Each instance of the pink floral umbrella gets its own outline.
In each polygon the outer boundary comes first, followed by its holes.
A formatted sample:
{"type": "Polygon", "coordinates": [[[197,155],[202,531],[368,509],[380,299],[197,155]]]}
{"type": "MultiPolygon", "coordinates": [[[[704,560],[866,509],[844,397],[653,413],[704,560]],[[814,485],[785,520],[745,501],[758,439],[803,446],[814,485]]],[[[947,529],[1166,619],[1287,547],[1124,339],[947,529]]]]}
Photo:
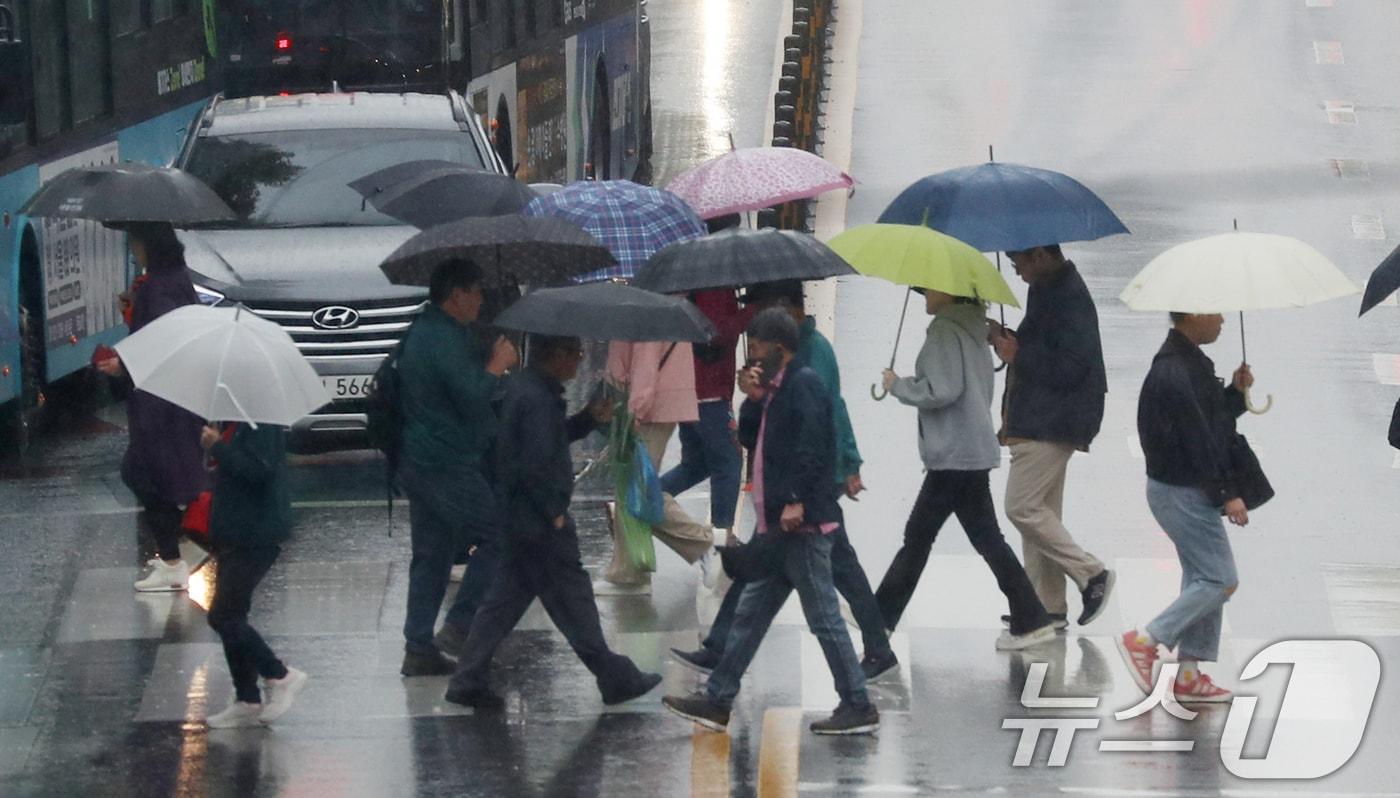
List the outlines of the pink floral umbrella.
{"type": "Polygon", "coordinates": [[[707,161],[678,176],[667,186],[667,190],[681,197],[704,219],[766,208],[788,201],[810,198],[832,190],[851,188],[855,184],[852,178],[821,157],[806,151],[789,147],[761,147],[735,150],[707,161]]]}

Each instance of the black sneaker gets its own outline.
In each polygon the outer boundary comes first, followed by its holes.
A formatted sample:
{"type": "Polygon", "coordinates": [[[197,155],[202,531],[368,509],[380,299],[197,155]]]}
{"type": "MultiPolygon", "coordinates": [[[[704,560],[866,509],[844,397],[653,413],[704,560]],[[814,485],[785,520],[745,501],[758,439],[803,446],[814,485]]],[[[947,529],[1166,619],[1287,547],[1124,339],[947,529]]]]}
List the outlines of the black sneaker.
{"type": "Polygon", "coordinates": [[[730,711],[710,700],[704,693],[697,692],[687,696],[664,696],[661,702],[668,710],[709,730],[722,733],[726,732],[730,717],[730,711]]]}
{"type": "Polygon", "coordinates": [[[456,665],[439,651],[435,651],[431,654],[422,654],[411,652],[405,652],[400,672],[402,676],[409,677],[450,675],[454,673],[456,665]]]}
{"type": "MultiPolygon", "coordinates": [[[[1069,624],[1065,613],[1048,613],[1048,616],[1056,632],[1062,632],[1068,629],[1069,624]]],[[[1008,613],[1000,616],[1000,619],[1003,626],[1009,628],[1011,624],[1011,617],[1008,613]]]]}
{"type": "Polygon", "coordinates": [[[483,711],[494,712],[499,712],[505,709],[505,702],[503,698],[487,688],[476,688],[468,690],[458,690],[450,689],[446,692],[445,699],[450,702],[483,711]]]}
{"type": "Polygon", "coordinates": [[[460,659],[464,650],[467,639],[467,633],[448,623],[446,622],[434,637],[433,642],[442,653],[454,659],[460,659]]]}
{"type": "Polygon", "coordinates": [[[615,705],[638,698],[649,692],[661,683],[663,679],[660,674],[639,672],[619,686],[602,689],[602,699],[605,705],[615,705]]]}
{"type": "Polygon", "coordinates": [[[849,735],[874,733],[879,727],[879,714],[872,704],[857,708],[843,700],[828,719],[814,722],[809,726],[812,732],[822,735],[849,735]]]}
{"type": "Polygon", "coordinates": [[[697,650],[688,652],[675,648],[671,649],[672,655],[683,665],[706,676],[710,675],[714,668],[719,664],[721,657],[719,653],[703,647],[697,650]]]}
{"type": "Polygon", "coordinates": [[[1083,603],[1083,611],[1077,622],[1082,626],[1087,625],[1099,617],[1106,608],[1107,600],[1113,589],[1116,579],[1116,573],[1106,569],[1089,581],[1082,593],[1083,603]]]}
{"type": "Polygon", "coordinates": [[[898,665],[898,660],[893,652],[888,650],[884,653],[876,656],[867,656],[863,658],[860,664],[862,670],[867,681],[873,681],[895,669],[898,665]]]}

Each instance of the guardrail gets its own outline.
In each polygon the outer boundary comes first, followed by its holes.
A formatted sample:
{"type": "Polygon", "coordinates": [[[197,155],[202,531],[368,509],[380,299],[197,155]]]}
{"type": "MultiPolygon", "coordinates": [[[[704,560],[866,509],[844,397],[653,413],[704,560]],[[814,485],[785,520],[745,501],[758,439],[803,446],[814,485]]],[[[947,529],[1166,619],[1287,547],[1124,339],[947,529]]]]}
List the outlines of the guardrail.
{"type": "MultiPolygon", "coordinates": [[[[775,112],[771,143],[775,147],[795,147],[819,154],[823,140],[823,104],[826,99],[829,57],[828,48],[837,0],[793,0],[792,32],[784,38],[784,59],[774,99],[775,112]]],[[[757,220],[758,226],[811,231],[810,200],[797,200],[760,212],[757,220]]]]}

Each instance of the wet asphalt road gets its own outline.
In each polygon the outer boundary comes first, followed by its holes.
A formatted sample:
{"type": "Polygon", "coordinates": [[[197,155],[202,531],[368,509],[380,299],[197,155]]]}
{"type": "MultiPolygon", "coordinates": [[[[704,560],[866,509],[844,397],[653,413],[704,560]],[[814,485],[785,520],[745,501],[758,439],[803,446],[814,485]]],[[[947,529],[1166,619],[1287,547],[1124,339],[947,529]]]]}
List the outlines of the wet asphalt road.
{"type": "MultiPolygon", "coordinates": [[[[150,550],[138,548],[131,500],[115,474],[123,442],[119,414],[77,414],[26,462],[0,459],[0,746],[0,794],[65,795],[101,788],[109,795],[587,795],[916,794],[937,791],[1037,795],[1251,795],[1379,792],[1394,789],[1397,689],[1386,679],[1362,750],[1341,772],[1318,783],[1246,782],[1223,771],[1217,751],[1225,710],[1210,710],[1189,724],[1161,715],[1114,723],[1111,713],[1138,700],[1109,637],[1149,618],[1175,594],[1175,559],[1142,500],[1142,462],[1131,443],[1137,388],[1166,328],[1163,318],[1127,312],[1115,296],[1150,257],[1174,244],[1231,227],[1302,236],[1359,281],[1394,244],[1375,231],[1400,217],[1395,199],[1399,54],[1390,45],[1400,14],[1389,2],[1206,2],[1037,3],[871,0],[863,16],[849,224],[871,221],[903,185],[924,174],[981,160],[992,143],[1001,159],[1068,171],[1102,194],[1135,234],[1070,248],[1099,304],[1110,382],[1108,418],[1091,454],[1075,456],[1065,505],[1070,529],[1123,577],[1108,612],[1092,626],[1028,655],[993,653],[1001,602],[990,577],[951,522],[894,643],[904,666],[872,690],[885,722],[877,739],[816,739],[802,728],[835,703],[823,660],[793,607],[780,618],[747,678],[728,738],[697,733],[659,708],[660,693],[690,690],[696,679],[665,659],[666,648],[697,641],[696,573],[663,551],[651,596],[600,597],[606,632],[618,648],[668,678],[662,690],[628,706],[604,710],[588,675],[536,607],[498,657],[497,680],[510,709],[501,719],[475,718],[442,701],[443,680],[397,677],[407,560],[406,508],[396,508],[397,536],[386,537],[379,463],[357,453],[298,459],[294,469],[299,525],[253,617],[282,655],[315,678],[292,713],[270,733],[206,733],[198,720],[227,700],[227,675],[200,605],[208,593],[131,599],[129,583],[150,550]],[[1033,662],[1050,664],[1045,695],[1100,695],[1101,730],[1080,733],[1066,768],[1045,768],[1046,742],[1031,768],[1012,768],[1017,736],[1001,728],[1002,718],[1060,714],[1022,711],[1017,700],[1033,662]],[[1094,742],[1121,737],[1189,738],[1192,754],[1100,754],[1094,742]]],[[[1381,307],[1359,323],[1350,299],[1317,308],[1252,314],[1247,320],[1258,395],[1275,394],[1275,410],[1242,422],[1280,496],[1234,537],[1242,587],[1230,606],[1218,680],[1232,686],[1244,661],[1268,642],[1287,637],[1354,636],[1371,642],[1387,665],[1400,660],[1400,549],[1393,537],[1400,497],[1384,432],[1400,369],[1383,355],[1398,352],[1396,307],[1381,307]]],[[[657,183],[728,147],[761,144],[780,0],[652,0],[657,183]]],[[[868,387],[887,360],[902,289],[858,279],[840,286],[836,346],[871,491],[847,510],[852,537],[874,581],[891,559],[920,478],[912,410],[870,400],[868,387]]],[[[577,503],[588,565],[596,571],[610,554],[596,501],[577,503]]],[[[1239,359],[1236,319],[1209,352],[1223,372],[1239,359]]],[[[897,369],[908,371],[926,320],[912,307],[897,369]]],[[[1259,688],[1262,714],[1275,715],[1285,675],[1272,670],[1259,688]]],[[[999,506],[1005,469],[993,477],[999,506]]]]}

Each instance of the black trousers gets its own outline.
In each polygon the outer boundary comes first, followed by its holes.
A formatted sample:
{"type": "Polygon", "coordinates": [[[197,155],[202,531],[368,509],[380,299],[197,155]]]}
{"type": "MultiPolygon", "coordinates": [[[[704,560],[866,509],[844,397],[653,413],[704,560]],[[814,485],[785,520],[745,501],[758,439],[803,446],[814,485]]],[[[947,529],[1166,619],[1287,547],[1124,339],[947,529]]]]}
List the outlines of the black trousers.
{"type": "Polygon", "coordinates": [[[1047,625],[1049,618],[1024,569],[1000,531],[989,486],[989,471],[928,471],[905,528],[903,543],[876,591],[876,598],[887,627],[893,630],[901,617],[925,567],[934,541],[950,515],[956,515],[974,548],[992,570],[1001,591],[1009,601],[1012,634],[1022,634],[1047,625]]]}
{"type": "Polygon", "coordinates": [[[593,673],[600,689],[605,692],[626,686],[640,674],[631,659],[611,651],[604,638],[590,577],[582,564],[576,529],[571,518],[564,529],[527,536],[514,531],[508,540],[500,570],[472,621],[470,632],[450,686],[454,690],[487,689],[490,663],[498,646],[508,636],[536,597],[584,665],[593,673]]]}
{"type": "Polygon", "coordinates": [[[137,495],[137,499],[143,509],[141,515],[144,519],[145,525],[155,542],[158,557],[167,562],[179,561],[182,557],[179,547],[181,528],[184,514],[177,504],[160,500],[148,495],[137,495]]]}
{"type": "Polygon", "coordinates": [[[207,618],[209,625],[220,635],[229,669],[233,678],[237,700],[250,703],[261,703],[261,695],[257,683],[259,675],[265,679],[278,679],[287,676],[287,669],[248,621],[254,591],[278,557],[281,548],[275,547],[221,550],[217,555],[217,579],[214,597],[207,618]]]}

